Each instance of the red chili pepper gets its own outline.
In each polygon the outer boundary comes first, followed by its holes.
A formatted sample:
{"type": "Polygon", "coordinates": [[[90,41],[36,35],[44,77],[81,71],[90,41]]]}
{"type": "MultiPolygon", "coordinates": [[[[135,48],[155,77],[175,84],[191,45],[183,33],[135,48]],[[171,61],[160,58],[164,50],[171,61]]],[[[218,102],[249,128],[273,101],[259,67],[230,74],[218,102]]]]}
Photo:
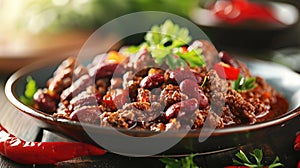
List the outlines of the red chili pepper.
{"type": "Polygon", "coordinates": [[[249,2],[246,0],[234,0],[228,1],[220,0],[222,1],[218,1],[214,4],[213,9],[215,11],[215,15],[220,19],[230,23],[238,23],[243,22],[249,20],[254,20],[263,22],[280,23],[282,24],[274,15],[272,10],[266,6],[263,5],[258,3],[249,2]]]}
{"type": "Polygon", "coordinates": [[[237,80],[240,72],[240,69],[238,68],[233,67],[225,63],[221,62],[214,64],[214,68],[219,76],[219,77],[230,80],[237,80]]]}
{"type": "Polygon", "coordinates": [[[294,141],[294,150],[299,151],[300,149],[300,134],[299,132],[296,136],[295,140],[294,141]]]}
{"type": "Polygon", "coordinates": [[[297,168],[300,168],[300,162],[299,160],[297,168]]]}
{"type": "Polygon", "coordinates": [[[102,155],[106,153],[106,151],[97,147],[92,145],[79,142],[28,142],[20,139],[11,134],[0,124],[0,154],[10,159],[19,163],[26,164],[53,164],[58,162],[63,161],[82,156],[95,155],[102,155]]]}

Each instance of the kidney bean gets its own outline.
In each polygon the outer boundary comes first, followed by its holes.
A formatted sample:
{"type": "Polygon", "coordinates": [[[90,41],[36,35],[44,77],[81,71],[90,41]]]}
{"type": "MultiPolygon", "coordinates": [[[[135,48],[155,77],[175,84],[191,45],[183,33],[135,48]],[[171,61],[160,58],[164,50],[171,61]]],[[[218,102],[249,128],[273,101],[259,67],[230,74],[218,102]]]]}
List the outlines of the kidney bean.
{"type": "Polygon", "coordinates": [[[73,111],[70,116],[70,119],[75,121],[79,121],[81,122],[95,124],[100,122],[100,120],[99,116],[101,113],[97,106],[84,106],[80,108],[73,111]]]}
{"type": "Polygon", "coordinates": [[[142,79],[142,81],[140,83],[140,87],[144,88],[145,89],[152,89],[157,87],[163,83],[164,81],[164,76],[161,74],[153,74],[155,75],[148,76],[142,79]]]}
{"type": "Polygon", "coordinates": [[[180,91],[185,94],[190,98],[197,98],[198,92],[198,87],[199,87],[197,83],[193,80],[189,79],[186,79],[182,81],[179,86],[180,87],[180,91]]]}
{"type": "Polygon", "coordinates": [[[132,81],[128,82],[128,87],[126,89],[128,90],[130,99],[132,102],[136,101],[137,96],[138,94],[139,82],[131,80],[132,81]]]}
{"type": "Polygon", "coordinates": [[[119,76],[123,75],[125,73],[125,69],[123,65],[122,64],[114,63],[110,63],[108,64],[96,65],[90,69],[90,76],[92,76],[96,78],[94,79],[105,78],[103,77],[119,76]]]}
{"type": "Polygon", "coordinates": [[[166,119],[170,120],[168,119],[174,118],[178,116],[180,112],[186,112],[184,113],[194,112],[198,107],[198,101],[194,98],[192,99],[190,99],[179,102],[172,105],[166,110],[165,115],[166,119]]]}
{"type": "Polygon", "coordinates": [[[208,99],[204,93],[201,89],[198,89],[197,95],[197,99],[199,103],[199,108],[202,109],[203,109],[209,105],[209,103],[208,99]]]}
{"type": "Polygon", "coordinates": [[[33,98],[35,103],[38,107],[38,109],[49,114],[53,114],[56,110],[57,108],[57,104],[56,100],[51,97],[47,92],[47,90],[38,89],[36,93],[35,93],[33,98]]]}
{"type": "Polygon", "coordinates": [[[199,86],[200,85],[203,83],[203,79],[200,75],[200,74],[193,72],[195,79],[195,80],[199,86]]]}
{"type": "Polygon", "coordinates": [[[219,55],[218,53],[220,60],[221,58],[221,61],[225,63],[230,65],[231,66],[238,68],[239,66],[239,65],[236,59],[233,58],[229,53],[225,51],[221,51],[220,53],[219,51],[219,55]]]}
{"type": "Polygon", "coordinates": [[[165,75],[165,82],[168,83],[174,84],[178,84],[184,80],[186,79],[190,79],[195,81],[200,84],[202,84],[202,77],[198,74],[187,69],[181,70],[182,69],[177,69],[175,70],[166,72],[165,75]]]}

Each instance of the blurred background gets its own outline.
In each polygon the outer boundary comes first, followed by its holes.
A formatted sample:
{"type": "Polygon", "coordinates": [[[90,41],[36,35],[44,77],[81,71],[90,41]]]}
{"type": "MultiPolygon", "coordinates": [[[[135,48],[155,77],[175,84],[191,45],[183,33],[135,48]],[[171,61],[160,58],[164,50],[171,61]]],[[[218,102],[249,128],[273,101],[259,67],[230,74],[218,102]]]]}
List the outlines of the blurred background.
{"type": "MultiPolygon", "coordinates": [[[[113,19],[126,14],[139,11],[164,11],[179,15],[192,21],[201,27],[212,41],[218,50],[226,50],[239,55],[244,55],[279,62],[299,71],[298,63],[300,63],[300,35],[299,16],[300,0],[265,1],[259,0],[187,0],[183,1],[165,0],[42,0],[26,0],[22,1],[18,0],[0,0],[0,73],[7,74],[14,72],[15,70],[36,60],[45,59],[53,60],[62,58],[72,55],[76,55],[90,34],[102,25],[113,19]],[[244,7],[246,3],[249,6],[247,10],[244,7]]],[[[107,37],[101,42],[105,43],[111,37],[107,37]]]]}

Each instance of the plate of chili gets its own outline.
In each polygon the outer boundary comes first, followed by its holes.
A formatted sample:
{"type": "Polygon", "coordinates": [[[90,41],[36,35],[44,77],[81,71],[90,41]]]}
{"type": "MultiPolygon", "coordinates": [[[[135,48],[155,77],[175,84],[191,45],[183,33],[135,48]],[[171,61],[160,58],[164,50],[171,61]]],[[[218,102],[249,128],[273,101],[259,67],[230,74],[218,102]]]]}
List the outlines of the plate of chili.
{"type": "MultiPolygon", "coordinates": [[[[175,49],[167,50],[167,55],[157,51],[162,49],[143,45],[134,48],[133,57],[126,57],[124,50],[114,51],[97,56],[86,69],[79,65],[80,70],[73,83],[65,78],[70,66],[75,62],[74,57],[50,66],[47,62],[39,62],[23,68],[12,75],[8,80],[5,87],[5,92],[9,100],[14,105],[22,112],[30,116],[38,122],[42,128],[53,130],[71,137],[77,140],[98,145],[111,152],[130,155],[144,156],[143,152],[129,150],[121,141],[125,141],[124,134],[131,137],[152,137],[150,142],[173,143],[169,148],[156,154],[180,155],[195,152],[202,154],[209,154],[228,150],[246,144],[257,144],[266,142],[271,137],[275,136],[278,141],[271,141],[270,144],[275,145],[279,143],[292,144],[294,136],[299,129],[298,123],[299,119],[300,76],[286,67],[273,63],[243,57],[235,59],[226,52],[217,52],[209,42],[204,40],[197,40],[189,46],[175,46],[175,49]],[[204,92],[214,92],[214,89],[206,89],[214,85],[216,90],[224,87],[228,88],[226,96],[229,100],[222,109],[225,115],[218,116],[213,106],[209,106],[207,98],[211,98],[210,103],[216,103],[219,99],[204,92]],[[126,67],[122,64],[128,64],[130,69],[134,67],[138,70],[130,83],[137,84],[133,87],[124,85],[133,92],[122,91],[119,95],[118,88],[123,86],[116,83],[122,73],[125,77],[126,67]],[[149,89],[154,90],[153,99],[159,101],[154,108],[164,111],[155,117],[139,115],[140,110],[135,111],[134,108],[145,108],[149,103],[150,99],[141,95],[150,95],[149,89]],[[22,99],[28,80],[28,75],[36,80],[36,85],[41,89],[34,94],[34,105],[26,105],[22,99]],[[189,120],[175,121],[179,117],[185,119],[193,110],[199,119],[204,115],[208,120],[209,127],[205,127],[205,123],[197,122],[188,128],[186,124],[189,120]],[[99,87],[90,90],[97,99],[92,99],[86,92],[82,92],[92,84],[89,75],[95,78],[99,87]],[[119,142],[109,149],[94,140],[99,138],[111,142],[119,142]],[[150,63],[157,64],[170,69],[154,68],[142,68],[150,63]],[[242,96],[249,97],[249,101],[257,105],[251,106],[245,102],[241,104],[242,96]],[[182,97],[178,100],[169,99],[168,95],[176,93],[182,97]],[[110,81],[110,89],[101,87],[108,77],[110,81]],[[261,96],[265,102],[257,104],[260,98],[254,97],[256,93],[261,96]],[[51,108],[57,97],[62,101],[57,103],[57,107],[51,108]],[[262,110],[254,110],[264,108],[270,104],[272,109],[262,110]],[[134,121],[131,117],[133,110],[137,117],[134,121]],[[129,114],[126,121],[122,118],[124,114],[129,114]],[[154,88],[161,89],[158,96],[154,88]],[[161,104],[167,105],[164,109],[160,108],[161,104]],[[201,57],[196,53],[203,52],[201,57]],[[254,79],[254,75],[262,76],[254,79]],[[186,69],[187,65],[194,68],[186,69]],[[182,59],[176,60],[176,55],[182,59]],[[118,149],[125,148],[127,152],[118,149]],[[202,56],[206,60],[203,64],[202,56]],[[99,107],[93,103],[100,103],[99,107]],[[213,112],[211,116],[205,114],[213,112]],[[114,120],[115,116],[121,120],[114,120]],[[82,107],[77,108],[77,105],[83,105],[82,107]],[[151,51],[153,58],[149,57],[151,51]],[[183,93],[178,92],[179,88],[183,93]],[[264,92],[265,88],[269,92],[264,92]],[[174,143],[174,139],[179,141],[174,143]],[[82,120],[78,119],[83,116],[82,120]]],[[[173,44],[166,41],[166,48],[173,44]]],[[[168,26],[173,24],[167,21],[168,26]]]]}

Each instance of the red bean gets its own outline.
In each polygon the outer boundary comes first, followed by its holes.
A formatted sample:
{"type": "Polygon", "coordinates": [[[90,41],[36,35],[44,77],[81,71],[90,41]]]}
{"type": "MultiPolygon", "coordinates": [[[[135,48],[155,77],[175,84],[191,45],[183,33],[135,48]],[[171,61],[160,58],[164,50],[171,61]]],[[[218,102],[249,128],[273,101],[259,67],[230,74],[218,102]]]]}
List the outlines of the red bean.
{"type": "Polygon", "coordinates": [[[199,86],[200,85],[203,83],[203,79],[200,75],[200,74],[193,72],[195,79],[195,80],[199,86]]]}
{"type": "Polygon", "coordinates": [[[142,81],[140,83],[140,87],[144,88],[145,89],[152,89],[157,87],[163,83],[164,81],[164,76],[161,74],[153,74],[155,75],[148,76],[142,79],[142,81]]]}
{"type": "Polygon", "coordinates": [[[198,92],[198,87],[199,87],[197,83],[193,80],[189,79],[186,79],[182,81],[179,86],[180,87],[180,91],[185,94],[190,98],[197,98],[198,92]]]}
{"type": "Polygon", "coordinates": [[[221,61],[234,67],[239,67],[239,65],[237,61],[227,52],[223,51],[222,51],[220,52],[219,53],[219,57],[221,60],[221,61]]]}
{"type": "Polygon", "coordinates": [[[190,99],[179,102],[172,105],[166,110],[165,115],[166,119],[169,119],[174,118],[178,116],[180,112],[186,112],[184,113],[194,112],[198,107],[198,102],[197,100],[193,98],[194,99],[190,99]]]}
{"type": "Polygon", "coordinates": [[[115,76],[119,76],[125,73],[125,69],[123,65],[121,64],[115,63],[111,63],[109,64],[97,65],[91,68],[90,71],[90,75],[95,77],[97,79],[106,77],[110,77],[114,75],[115,76]]]}
{"type": "Polygon", "coordinates": [[[197,99],[199,103],[199,108],[202,109],[203,109],[209,105],[209,103],[208,99],[205,95],[203,91],[200,89],[198,89],[197,99]]]}
{"type": "Polygon", "coordinates": [[[187,69],[182,70],[180,69],[175,69],[177,70],[166,72],[165,75],[165,79],[166,83],[178,84],[179,83],[186,79],[190,79],[195,81],[199,84],[202,84],[202,77],[198,74],[187,69]]]}

